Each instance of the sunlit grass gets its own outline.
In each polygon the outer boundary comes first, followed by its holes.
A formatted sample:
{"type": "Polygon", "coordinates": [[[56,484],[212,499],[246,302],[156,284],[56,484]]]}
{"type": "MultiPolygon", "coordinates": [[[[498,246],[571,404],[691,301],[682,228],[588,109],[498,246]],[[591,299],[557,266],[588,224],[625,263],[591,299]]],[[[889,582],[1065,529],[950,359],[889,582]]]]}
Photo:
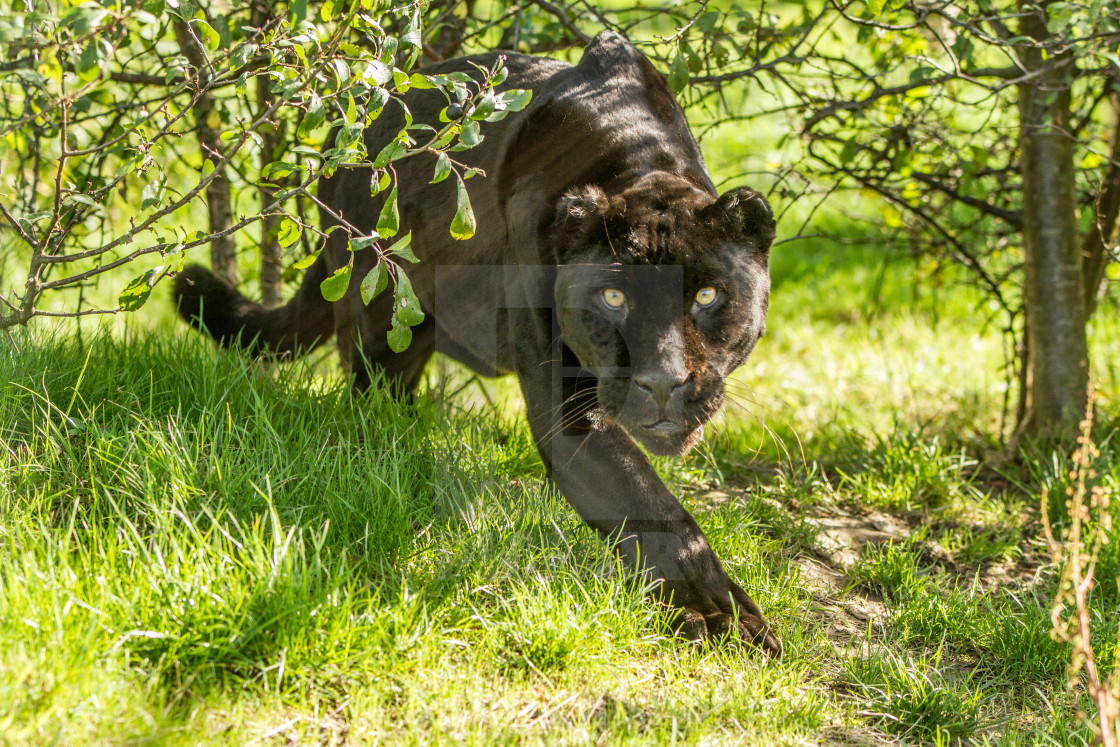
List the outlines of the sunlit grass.
{"type": "MultiPolygon", "coordinates": [[[[524,424],[514,382],[480,382],[444,362],[430,369],[426,395],[405,408],[377,393],[355,400],[327,362],[261,368],[186,335],[96,339],[84,346],[24,334],[5,350],[0,485],[0,732],[11,742],[101,743],[107,739],[191,743],[208,733],[217,741],[351,738],[400,742],[632,742],[761,741],[796,744],[824,735],[872,732],[906,740],[993,737],[1025,744],[1059,730],[1067,741],[1083,738],[1063,676],[1068,651],[1048,637],[1051,566],[991,588],[976,575],[998,564],[1014,567],[1035,550],[1038,487],[1062,488],[1064,457],[1005,471],[1000,494],[978,472],[1001,400],[944,347],[983,338],[964,323],[930,328],[921,314],[885,311],[882,319],[812,320],[782,306],[777,285],[774,328],[740,376],[755,399],[727,412],[716,436],[691,458],[657,462],[697,515],[732,573],[761,602],[786,640],[787,657],[772,663],[734,646],[695,650],[666,637],[658,614],[613,556],[547,486],[524,424]],[[817,607],[801,562],[822,547],[814,514],[869,509],[891,512],[915,527],[907,541],[867,546],[830,595],[839,605],[868,594],[884,609],[847,648],[817,607]]],[[[1107,588],[1094,602],[1099,641],[1116,639],[1107,588]]]]}

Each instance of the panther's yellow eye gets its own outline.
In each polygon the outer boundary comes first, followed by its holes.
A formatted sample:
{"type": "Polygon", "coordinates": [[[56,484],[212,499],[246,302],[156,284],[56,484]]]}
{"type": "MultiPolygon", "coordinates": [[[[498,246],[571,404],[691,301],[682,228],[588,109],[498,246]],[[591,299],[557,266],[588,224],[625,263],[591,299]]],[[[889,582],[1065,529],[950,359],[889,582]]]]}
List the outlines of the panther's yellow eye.
{"type": "Polygon", "coordinates": [[[606,289],[602,291],[602,297],[605,303],[610,307],[616,309],[621,308],[625,302],[625,297],[624,293],[616,289],[606,289]]]}
{"type": "Polygon", "coordinates": [[[708,307],[715,303],[718,296],[718,293],[716,289],[712,287],[706,287],[699,290],[695,297],[695,302],[702,307],[708,307]]]}

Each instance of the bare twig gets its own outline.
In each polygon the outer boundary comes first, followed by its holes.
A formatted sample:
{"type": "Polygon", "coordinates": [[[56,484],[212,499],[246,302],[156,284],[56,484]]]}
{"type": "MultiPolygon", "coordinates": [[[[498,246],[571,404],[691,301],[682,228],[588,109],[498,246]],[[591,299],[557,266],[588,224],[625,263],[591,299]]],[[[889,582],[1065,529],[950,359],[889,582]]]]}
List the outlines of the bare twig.
{"type": "Polygon", "coordinates": [[[563,9],[546,0],[530,0],[536,5],[555,17],[565,29],[584,45],[590,44],[592,38],[579,29],[563,9]]]}
{"type": "Polygon", "coordinates": [[[1073,645],[1069,674],[1070,686],[1077,686],[1079,672],[1084,671],[1086,689],[1097,710],[1097,722],[1090,724],[1102,747],[1117,747],[1120,743],[1120,673],[1114,670],[1111,677],[1104,681],[1098,670],[1093,646],[1089,598],[1095,583],[1094,579],[1100,550],[1112,531],[1111,487],[1100,483],[1093,463],[1101,455],[1092,439],[1093,411],[1093,396],[1090,390],[1088,411],[1081,425],[1078,446],[1073,455],[1073,468],[1070,473],[1071,483],[1066,490],[1066,511],[1070,524],[1060,540],[1055,537],[1049,520],[1048,493],[1044,488],[1042,499],[1044,532],[1056,562],[1064,563],[1059,589],[1050,611],[1055,638],[1073,645]]]}

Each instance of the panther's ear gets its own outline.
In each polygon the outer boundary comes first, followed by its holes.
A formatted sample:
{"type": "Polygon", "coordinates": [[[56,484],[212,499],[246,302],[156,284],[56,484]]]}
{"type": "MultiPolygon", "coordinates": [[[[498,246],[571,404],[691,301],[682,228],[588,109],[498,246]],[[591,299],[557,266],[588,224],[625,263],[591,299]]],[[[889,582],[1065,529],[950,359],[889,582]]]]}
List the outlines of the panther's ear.
{"type": "Polygon", "coordinates": [[[776,223],[768,201],[758,192],[745,186],[724,192],[714,203],[700,210],[700,217],[716,226],[718,230],[725,232],[730,240],[753,243],[762,253],[768,251],[776,235],[776,223]]]}
{"type": "Polygon", "coordinates": [[[567,191],[558,203],[555,218],[557,224],[578,224],[585,223],[587,219],[603,215],[606,211],[608,206],[608,199],[602,189],[593,185],[567,191]]]}

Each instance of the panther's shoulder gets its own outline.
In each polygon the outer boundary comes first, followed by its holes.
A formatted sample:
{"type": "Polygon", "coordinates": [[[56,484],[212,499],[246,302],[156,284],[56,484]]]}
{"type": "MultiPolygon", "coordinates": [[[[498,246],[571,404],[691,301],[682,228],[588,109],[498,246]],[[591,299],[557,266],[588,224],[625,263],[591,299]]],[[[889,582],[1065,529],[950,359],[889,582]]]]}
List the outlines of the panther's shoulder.
{"type": "Polygon", "coordinates": [[[517,184],[530,180],[547,192],[545,203],[552,205],[566,189],[593,183],[615,192],[655,171],[679,176],[714,197],[715,189],[695,139],[666,79],[633,44],[617,33],[606,31],[596,36],[575,66],[559,68],[535,90],[532,102],[511,133],[497,183],[504,196],[517,192],[517,184]]]}

